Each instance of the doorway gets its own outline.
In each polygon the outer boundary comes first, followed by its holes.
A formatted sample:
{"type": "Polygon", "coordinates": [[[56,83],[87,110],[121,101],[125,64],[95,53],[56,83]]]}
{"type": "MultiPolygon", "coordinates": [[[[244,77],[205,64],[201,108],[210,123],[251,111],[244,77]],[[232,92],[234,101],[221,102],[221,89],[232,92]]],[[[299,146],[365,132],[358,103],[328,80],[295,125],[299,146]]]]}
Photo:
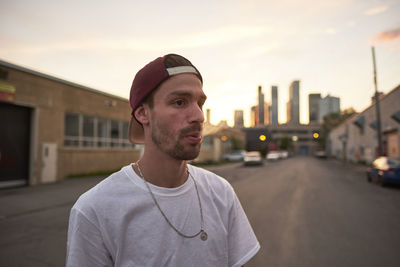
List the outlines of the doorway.
{"type": "Polygon", "coordinates": [[[29,174],[30,134],[31,124],[31,108],[24,107],[8,103],[4,103],[0,102],[0,182],[0,187],[8,187],[24,185],[28,184],[29,174]]]}

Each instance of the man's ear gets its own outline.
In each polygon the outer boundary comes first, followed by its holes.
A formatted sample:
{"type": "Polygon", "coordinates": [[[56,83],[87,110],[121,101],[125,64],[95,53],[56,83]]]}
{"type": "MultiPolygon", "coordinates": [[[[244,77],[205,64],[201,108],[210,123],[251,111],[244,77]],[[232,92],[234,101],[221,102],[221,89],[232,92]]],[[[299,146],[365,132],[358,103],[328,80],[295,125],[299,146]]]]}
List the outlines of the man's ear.
{"type": "Polygon", "coordinates": [[[134,115],[137,121],[141,123],[143,125],[145,125],[149,123],[149,108],[146,106],[142,104],[135,110],[134,115]]]}

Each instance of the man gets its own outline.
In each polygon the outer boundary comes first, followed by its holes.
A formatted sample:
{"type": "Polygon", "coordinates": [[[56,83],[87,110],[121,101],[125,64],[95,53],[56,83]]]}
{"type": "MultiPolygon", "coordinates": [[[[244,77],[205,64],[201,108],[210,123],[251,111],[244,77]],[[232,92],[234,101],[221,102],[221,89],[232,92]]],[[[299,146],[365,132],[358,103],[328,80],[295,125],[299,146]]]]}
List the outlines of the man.
{"type": "Polygon", "coordinates": [[[67,266],[240,266],[244,264],[256,254],[260,247],[246,216],[231,186],[226,180],[210,172],[187,164],[187,160],[195,159],[200,151],[204,118],[202,110],[206,97],[202,89],[202,75],[185,57],[170,53],[149,63],[136,74],[131,88],[130,101],[132,116],[129,132],[129,138],[132,143],[144,144],[144,155],[135,163],[124,167],[81,196],[71,210],[68,233],[67,256],[67,266]]]}

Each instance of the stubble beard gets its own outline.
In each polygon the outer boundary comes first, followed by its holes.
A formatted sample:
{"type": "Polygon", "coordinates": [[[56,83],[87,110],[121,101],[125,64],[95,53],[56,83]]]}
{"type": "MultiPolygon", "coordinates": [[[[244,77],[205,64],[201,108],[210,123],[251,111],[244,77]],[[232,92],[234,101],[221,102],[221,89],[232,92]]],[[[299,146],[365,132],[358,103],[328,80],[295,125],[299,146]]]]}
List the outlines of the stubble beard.
{"type": "Polygon", "coordinates": [[[169,130],[167,126],[159,123],[155,120],[153,122],[152,139],[154,143],[159,149],[167,154],[173,158],[179,160],[193,160],[199,155],[200,151],[201,143],[193,145],[189,144],[190,148],[186,150],[185,149],[181,142],[184,138],[186,134],[192,131],[201,131],[202,128],[200,124],[194,124],[179,131],[179,133],[176,140],[174,140],[174,134],[169,130]]]}

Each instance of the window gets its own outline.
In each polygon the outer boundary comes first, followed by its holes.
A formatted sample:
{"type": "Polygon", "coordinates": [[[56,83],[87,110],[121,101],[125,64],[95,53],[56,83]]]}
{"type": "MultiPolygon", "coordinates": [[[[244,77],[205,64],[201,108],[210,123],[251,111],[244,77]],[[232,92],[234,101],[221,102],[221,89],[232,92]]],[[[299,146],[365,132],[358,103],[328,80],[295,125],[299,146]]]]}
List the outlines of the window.
{"type": "Polygon", "coordinates": [[[98,119],[97,122],[97,146],[100,147],[107,147],[108,145],[108,137],[109,139],[108,130],[108,124],[106,119],[98,119]]]}
{"type": "Polygon", "coordinates": [[[359,132],[361,136],[362,135],[364,134],[364,128],[365,122],[366,120],[364,116],[362,116],[358,117],[354,122],[353,120],[353,124],[359,128],[359,132]]]}
{"type": "Polygon", "coordinates": [[[129,122],[114,120],[72,113],[66,113],[65,118],[64,145],[68,147],[102,148],[122,148],[120,147],[128,148],[135,147],[129,141],[128,137],[129,127],[129,122]]]}
{"type": "Polygon", "coordinates": [[[125,122],[123,122],[122,127],[122,133],[123,145],[124,147],[128,147],[132,145],[131,144],[129,141],[129,123],[125,122]]]}
{"type": "Polygon", "coordinates": [[[208,150],[212,149],[213,145],[213,136],[208,135],[203,137],[202,146],[203,149],[208,150]]]}
{"type": "Polygon", "coordinates": [[[83,116],[83,146],[94,146],[94,118],[89,116],[83,116]]]}
{"type": "Polygon", "coordinates": [[[112,147],[116,147],[119,146],[120,131],[119,126],[119,122],[117,121],[112,120],[111,123],[111,129],[110,133],[111,139],[111,145],[112,147]]]}
{"type": "Polygon", "coordinates": [[[64,128],[65,138],[64,145],[69,146],[79,146],[79,115],[77,114],[70,113],[69,115],[68,112],[65,116],[65,130],[64,128]]]}

